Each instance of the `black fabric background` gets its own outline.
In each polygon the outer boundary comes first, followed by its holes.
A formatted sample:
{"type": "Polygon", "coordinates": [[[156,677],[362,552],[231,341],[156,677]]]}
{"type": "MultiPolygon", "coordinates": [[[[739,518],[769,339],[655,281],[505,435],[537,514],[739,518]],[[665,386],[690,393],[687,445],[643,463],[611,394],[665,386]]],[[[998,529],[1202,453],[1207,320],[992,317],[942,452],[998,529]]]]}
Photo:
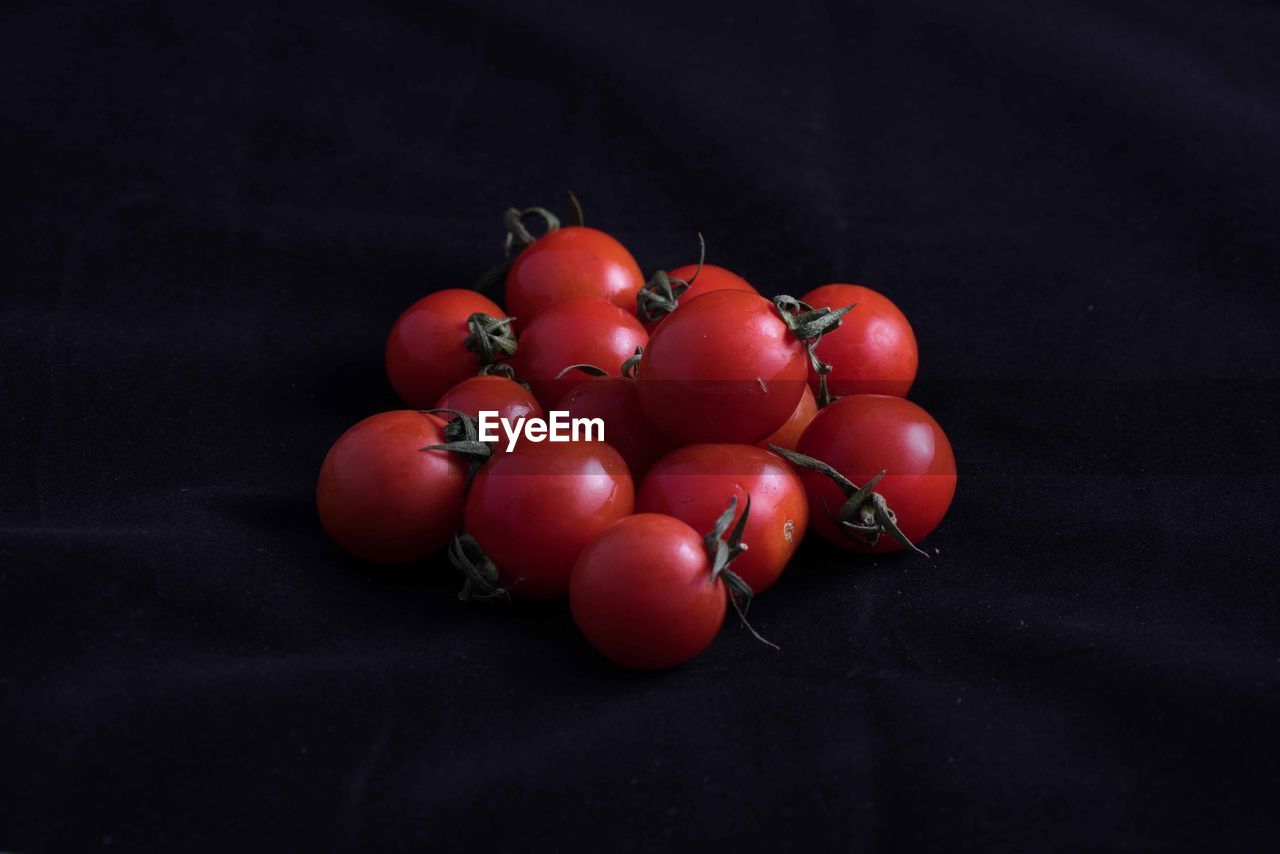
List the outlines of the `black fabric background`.
{"type": "Polygon", "coordinates": [[[746,850],[1269,849],[1279,841],[1280,586],[1276,578],[1277,275],[1280,265],[1280,11],[1265,4],[909,2],[570,6],[566,4],[7,4],[0,21],[5,222],[0,327],[0,850],[205,850],[219,848],[643,849],[731,844],[746,850]],[[395,404],[381,368],[383,338],[399,310],[432,288],[465,285],[498,258],[504,207],[561,203],[566,187],[651,270],[690,261],[701,229],[711,255],[768,291],[800,293],[829,280],[863,281],[890,294],[913,320],[923,351],[917,399],[952,436],[962,473],[954,509],[928,544],[936,558],[853,559],[813,541],[752,612],[779,654],[730,626],[704,656],[673,672],[642,676],[608,666],[577,637],[564,607],[465,608],[442,562],[400,576],[351,564],[324,539],[313,514],[314,477],[325,449],[349,423],[395,404]]]}

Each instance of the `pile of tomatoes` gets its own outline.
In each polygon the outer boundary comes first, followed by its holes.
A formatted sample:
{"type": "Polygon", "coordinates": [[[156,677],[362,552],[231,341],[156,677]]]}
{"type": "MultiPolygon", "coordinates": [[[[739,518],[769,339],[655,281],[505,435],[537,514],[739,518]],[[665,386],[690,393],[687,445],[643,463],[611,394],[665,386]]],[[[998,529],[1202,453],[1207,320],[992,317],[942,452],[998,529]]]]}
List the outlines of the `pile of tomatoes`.
{"type": "Polygon", "coordinates": [[[608,233],[584,226],[574,199],[569,226],[541,207],[506,212],[508,261],[481,280],[487,286],[503,285],[503,307],[477,289],[437,290],[410,306],[392,327],[386,346],[387,376],[408,408],[372,415],[344,432],[324,458],[316,491],[320,518],[331,539],[356,558],[381,563],[410,563],[443,552],[462,573],[462,599],[568,598],[573,619],[591,645],[621,666],[646,669],[673,667],[697,655],[716,637],[731,607],[746,624],[746,604],[777,581],[808,530],[851,552],[882,553],[914,548],[942,521],[954,494],[957,470],[949,440],[930,414],[905,398],[917,373],[917,342],[906,317],[887,297],[862,285],[826,284],[800,297],[765,298],[740,275],[702,261],[645,278],[630,252],[608,233]],[[539,442],[531,431],[514,443],[481,441],[475,420],[483,410],[507,419],[542,419],[552,410],[604,421],[604,441],[539,442]]]}

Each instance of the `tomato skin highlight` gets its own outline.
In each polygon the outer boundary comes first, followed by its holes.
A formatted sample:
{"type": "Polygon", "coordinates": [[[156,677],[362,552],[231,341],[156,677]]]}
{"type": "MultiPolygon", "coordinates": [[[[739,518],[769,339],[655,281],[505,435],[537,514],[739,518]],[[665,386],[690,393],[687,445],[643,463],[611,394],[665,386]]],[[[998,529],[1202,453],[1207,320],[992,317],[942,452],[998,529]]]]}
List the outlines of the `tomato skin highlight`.
{"type": "Polygon", "coordinates": [[[636,502],[637,512],[666,514],[679,519],[698,531],[710,531],[732,497],[737,499],[736,524],[750,495],[750,512],[742,540],[749,549],[734,560],[731,568],[758,594],[772,585],[779,577],[802,540],[809,522],[809,507],[805,487],[788,462],[769,451],[754,446],[721,444],[697,444],[679,448],[658,461],[641,483],[636,502]]]}
{"type": "Polygon", "coordinates": [[[674,667],[695,657],[713,641],[723,625],[728,596],[722,579],[710,580],[710,565],[701,534],[679,520],[659,514],[643,513],[624,518],[607,527],[584,548],[574,567],[568,593],[573,619],[590,644],[606,657],[627,668],[653,670],[674,667]]]}
{"type": "MultiPolygon", "coordinates": [[[[668,271],[668,276],[688,282],[697,275],[691,286],[678,298],[677,306],[681,305],[709,292],[717,290],[736,290],[759,294],[757,289],[740,276],[725,268],[710,264],[704,264],[700,273],[696,264],[690,264],[668,271]]],[[[651,335],[653,331],[662,321],[664,317],[644,324],[651,335]]]]}
{"type": "Polygon", "coordinates": [[[663,320],[653,334],[639,364],[636,377],[646,417],[666,437],[679,444],[704,443],[754,443],[769,436],[789,419],[801,398],[807,379],[808,362],[804,347],[779,316],[772,302],[756,294],[734,290],[711,291],[678,307],[663,320]]]}
{"type": "Polygon", "coordinates": [[[505,303],[509,311],[516,319],[520,329],[524,328],[549,306],[560,300],[572,297],[595,297],[604,299],[630,313],[635,311],[636,295],[644,283],[643,273],[629,251],[611,235],[595,229],[579,226],[566,226],[540,236],[517,256],[506,278],[505,303]]]}
{"type": "Polygon", "coordinates": [[[372,415],[348,429],[327,452],[317,482],[317,507],[321,522],[330,538],[351,555],[372,562],[392,564],[416,560],[440,550],[460,529],[469,462],[455,454],[441,450],[421,451],[423,447],[446,442],[443,433],[445,422],[434,416],[406,409],[372,415]]]}
{"type": "MultiPolygon", "coordinates": [[[[799,440],[797,451],[825,462],[861,487],[882,470],[888,472],[875,488],[896,514],[898,526],[908,539],[917,544],[935,529],[945,515],[954,495],[957,478],[955,458],[949,440],[935,420],[917,404],[892,395],[857,395],[841,398],[820,411],[799,440]]],[[[844,502],[844,496],[834,482],[819,473],[802,469],[800,473],[810,499],[812,529],[829,541],[851,551],[885,553],[900,551],[903,547],[889,535],[882,535],[874,548],[848,538],[829,518],[823,504],[834,513],[844,502]]]]}
{"type": "MultiPolygon", "coordinates": [[[[454,409],[477,419],[479,411],[496,411],[499,418],[506,418],[513,424],[520,418],[546,418],[546,413],[530,391],[518,383],[506,377],[495,375],[478,375],[466,379],[450,388],[435,404],[435,409],[454,409]]],[[[443,412],[438,415],[450,422],[457,416],[443,412]]],[[[495,452],[500,452],[506,447],[503,441],[494,447],[495,452]]]]}
{"type": "Polygon", "coordinates": [[[505,316],[500,307],[487,297],[470,290],[448,289],[427,295],[410,306],[393,325],[386,344],[385,357],[388,378],[399,397],[411,408],[428,409],[449,388],[466,377],[476,374],[481,366],[477,355],[468,349],[464,342],[469,333],[466,322],[472,314],[479,313],[498,318],[505,316]]]}
{"type": "MultiPolygon", "coordinates": [[[[832,395],[878,394],[905,397],[914,381],[918,368],[918,348],[914,333],[907,318],[897,306],[885,296],[867,287],[849,284],[830,284],[818,288],[805,295],[801,300],[814,308],[825,307],[836,309],[853,303],[857,306],[843,318],[840,327],[824,335],[816,349],[818,357],[831,364],[833,369],[828,376],[828,388],[832,395]]],[[[814,392],[818,390],[818,376],[810,369],[809,380],[814,392]]]]}
{"type": "Polygon", "coordinates": [[[634,511],[634,484],[621,456],[607,444],[595,442],[550,443],[522,440],[513,451],[493,456],[478,472],[467,495],[463,526],[499,568],[502,583],[515,596],[540,599],[565,597],[574,562],[587,543],[608,524],[634,511]]]}
{"type": "Polygon", "coordinates": [[[755,444],[759,447],[767,449],[771,445],[777,445],[788,450],[794,450],[801,435],[819,411],[813,390],[806,386],[798,403],[790,418],[770,436],[755,444]]]}
{"type": "Polygon", "coordinates": [[[544,408],[551,408],[572,389],[591,377],[575,370],[556,378],[566,368],[576,364],[592,364],[617,377],[623,363],[648,342],[648,335],[634,315],[605,300],[592,297],[570,297],[554,304],[536,318],[521,332],[519,349],[511,361],[517,375],[528,382],[544,408]]]}

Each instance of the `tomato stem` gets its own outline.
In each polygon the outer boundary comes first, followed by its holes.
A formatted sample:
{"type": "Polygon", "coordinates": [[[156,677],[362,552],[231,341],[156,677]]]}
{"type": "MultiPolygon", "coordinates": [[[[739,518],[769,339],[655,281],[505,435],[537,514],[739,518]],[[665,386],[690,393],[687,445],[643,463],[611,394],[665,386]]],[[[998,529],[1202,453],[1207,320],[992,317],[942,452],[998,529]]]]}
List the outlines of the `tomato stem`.
{"type": "Polygon", "coordinates": [[[690,289],[703,269],[705,261],[705,241],[700,231],[698,237],[700,247],[698,264],[694,274],[686,281],[677,277],[672,277],[664,270],[658,270],[637,294],[637,316],[644,324],[658,321],[677,308],[681,297],[690,289]]]}
{"type": "Polygon", "coordinates": [[[556,374],[555,379],[561,379],[568,373],[572,371],[579,371],[594,377],[608,376],[608,372],[602,368],[592,364],[586,363],[581,363],[568,366],[564,368],[556,374]]]}
{"type": "Polygon", "coordinates": [[[576,227],[581,227],[585,225],[583,210],[580,201],[571,190],[566,190],[566,194],[570,207],[570,225],[576,227]]]}
{"type": "Polygon", "coordinates": [[[928,558],[928,554],[909,540],[897,525],[897,517],[883,496],[872,490],[887,473],[884,469],[864,485],[859,487],[829,464],[815,458],[771,444],[769,449],[796,465],[820,473],[835,482],[845,496],[845,502],[835,511],[824,505],[824,509],[833,523],[847,538],[871,547],[875,546],[881,535],[887,534],[904,547],[928,558]]]}
{"type": "Polygon", "coordinates": [[[440,450],[458,454],[468,459],[470,466],[466,481],[468,487],[478,469],[492,456],[492,449],[489,444],[479,440],[478,430],[475,420],[467,414],[455,409],[447,408],[435,408],[421,411],[427,414],[448,413],[456,416],[445,425],[444,432],[445,443],[421,447],[420,451],[440,450]]]}
{"type": "Polygon", "coordinates": [[[517,349],[517,338],[511,326],[514,317],[495,318],[486,314],[477,312],[469,316],[466,322],[469,333],[463,345],[476,354],[482,368],[513,355],[517,349]]]}
{"type": "Polygon", "coordinates": [[[840,326],[842,317],[857,305],[853,304],[837,309],[822,307],[816,309],[788,295],[780,295],[774,299],[774,304],[787,327],[804,343],[811,366],[819,378],[819,391],[816,397],[819,408],[824,407],[834,399],[828,390],[827,377],[833,367],[819,358],[816,353],[816,348],[822,336],[840,326]]]}
{"type": "MultiPolygon", "coordinates": [[[[503,243],[505,259],[502,263],[484,273],[473,287],[474,290],[483,292],[503,281],[519,253],[537,239],[525,224],[525,220],[531,217],[537,217],[543,220],[544,228],[543,235],[560,229],[560,219],[548,209],[540,207],[533,207],[522,210],[512,207],[507,209],[504,214],[504,224],[507,232],[503,243]]],[[[581,206],[570,192],[575,226],[581,224],[581,206]]]]}
{"type": "Polygon", "coordinates": [[[712,529],[704,538],[704,543],[712,562],[709,584],[721,579],[725,584],[729,600],[738,616],[740,623],[759,641],[775,649],[781,648],[764,637],[748,622],[747,613],[754,594],[749,585],[739,576],[727,567],[737,557],[748,550],[748,545],[741,542],[749,516],[751,501],[748,493],[742,514],[727,541],[723,538],[733,521],[737,503],[736,496],[732,497],[726,509],[717,519],[712,529]]]}
{"type": "Polygon", "coordinates": [[[624,377],[630,379],[635,379],[639,364],[643,355],[643,348],[638,346],[633,355],[623,362],[620,368],[620,374],[624,377]]]}
{"type": "Polygon", "coordinates": [[[478,373],[479,376],[499,376],[513,381],[527,390],[531,390],[529,383],[518,377],[510,364],[503,362],[496,362],[483,366],[478,373]]]}
{"type": "Polygon", "coordinates": [[[467,533],[456,535],[449,547],[448,554],[451,564],[464,574],[464,584],[457,597],[463,601],[490,601],[496,599],[510,600],[509,588],[501,586],[499,572],[496,564],[488,557],[476,539],[467,533]]]}
{"type": "MultiPolygon", "coordinates": [[[[557,373],[555,378],[560,379],[571,371],[577,370],[595,377],[609,376],[607,371],[593,364],[587,363],[580,363],[566,367],[557,373]]],[[[635,353],[620,365],[620,376],[629,379],[635,379],[636,372],[643,353],[643,347],[637,347],[635,353]]]]}

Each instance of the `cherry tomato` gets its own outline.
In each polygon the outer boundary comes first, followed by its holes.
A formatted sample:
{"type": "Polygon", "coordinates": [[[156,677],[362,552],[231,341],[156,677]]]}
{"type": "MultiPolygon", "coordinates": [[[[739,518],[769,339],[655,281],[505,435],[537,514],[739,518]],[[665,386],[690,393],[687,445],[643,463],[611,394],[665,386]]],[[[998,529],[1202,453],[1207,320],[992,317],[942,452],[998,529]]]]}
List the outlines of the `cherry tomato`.
{"type": "MultiPolygon", "coordinates": [[[[851,284],[831,284],[816,288],[801,300],[813,307],[837,308],[852,304],[857,306],[843,318],[841,326],[823,336],[816,349],[817,356],[833,366],[828,377],[828,388],[831,395],[880,394],[905,397],[916,376],[918,365],[917,342],[908,320],[893,302],[873,289],[851,284]]],[[[818,376],[810,370],[810,383],[814,390],[818,390],[818,376]]]]}
{"type": "Polygon", "coordinates": [[[429,294],[409,307],[394,324],[387,341],[385,354],[388,376],[396,392],[407,405],[420,409],[427,409],[449,388],[466,377],[476,373],[484,362],[465,343],[470,333],[467,322],[473,314],[487,315],[495,319],[504,317],[501,307],[486,297],[471,290],[449,289],[429,294]]]}
{"type": "Polygon", "coordinates": [[[321,468],[317,488],[317,506],[324,529],[339,546],[358,558],[381,563],[404,563],[421,558],[442,548],[460,529],[469,462],[446,450],[421,451],[422,447],[444,443],[444,420],[409,409],[382,413],[364,419],[345,432],[328,451],[321,468]]]}
{"type": "Polygon", "coordinates": [[[758,447],[767,448],[771,445],[776,445],[794,451],[797,442],[805,429],[815,416],[818,410],[814,392],[806,386],[798,403],[790,418],[769,437],[757,443],[758,447]]]}
{"type": "Polygon", "coordinates": [[[617,450],[626,462],[633,478],[640,479],[655,461],[672,449],[671,443],[659,434],[645,418],[634,379],[628,376],[593,376],[568,392],[553,409],[569,412],[570,418],[599,418],[605,423],[604,440],[617,450]]]}
{"type": "Polygon", "coordinates": [[[629,313],[635,311],[637,293],[644,283],[643,275],[635,260],[625,247],[610,235],[598,230],[581,226],[566,226],[540,236],[517,256],[506,277],[505,303],[509,311],[517,320],[520,329],[524,329],[544,310],[557,301],[572,297],[595,297],[605,299],[629,313]]]}
{"type": "MultiPolygon", "coordinates": [[[[517,419],[530,417],[545,418],[546,414],[529,389],[508,377],[493,375],[479,375],[465,379],[448,390],[435,404],[435,409],[455,409],[474,418],[482,411],[496,411],[500,417],[515,423],[517,419]]],[[[440,417],[450,420],[456,417],[449,413],[440,413],[440,417]]]]}
{"type": "Polygon", "coordinates": [[[587,542],[608,524],[633,512],[635,486],[619,453],[604,443],[590,442],[555,443],[522,441],[512,452],[496,455],[479,470],[468,493],[463,526],[496,565],[503,584],[514,595],[530,598],[554,598],[566,595],[573,563],[587,542]]]}
{"type": "Polygon", "coordinates": [[[809,509],[804,486],[792,467],[777,455],[752,445],[698,444],[677,449],[657,462],[641,483],[636,502],[637,512],[665,514],[679,519],[698,531],[710,531],[732,497],[740,510],[746,506],[746,497],[750,495],[750,511],[742,540],[749,548],[733,562],[732,569],[758,594],[775,582],[796,550],[808,526],[809,509]]]}
{"type": "Polygon", "coordinates": [[[606,657],[623,666],[638,669],[670,668],[693,658],[709,645],[719,632],[726,614],[727,594],[722,578],[710,579],[711,566],[700,532],[671,516],[643,513],[624,518],[607,527],[585,547],[574,566],[569,592],[572,617],[588,641],[606,657]]]}
{"type": "Polygon", "coordinates": [[[755,293],[718,289],[682,305],[659,324],[643,354],[636,376],[645,415],[660,432],[677,443],[717,442],[751,444],[765,438],[782,426],[795,410],[806,384],[808,364],[805,348],[786,325],[771,302],[755,293]]]}
{"type": "MultiPolygon", "coordinates": [[[[758,293],[754,287],[740,276],[722,267],[703,263],[700,273],[698,265],[693,264],[676,268],[668,272],[668,277],[686,282],[693,281],[689,288],[677,297],[676,304],[678,306],[706,293],[717,290],[735,290],[758,293]]],[[[651,334],[664,317],[644,323],[646,328],[651,334]]]]}
{"type": "Polygon", "coordinates": [[[634,315],[605,300],[592,297],[571,297],[557,302],[537,316],[522,332],[519,349],[512,362],[517,374],[530,383],[536,397],[546,407],[552,407],[573,388],[588,379],[588,375],[576,371],[557,378],[564,369],[576,364],[591,364],[617,375],[622,363],[647,342],[649,336],[634,315]]]}
{"type": "MultiPolygon", "coordinates": [[[[956,488],[956,465],[950,441],[934,419],[918,405],[904,399],[885,395],[857,395],[841,398],[819,411],[798,442],[796,451],[826,463],[861,488],[883,470],[888,474],[874,487],[896,516],[897,527],[915,544],[934,530],[948,510],[956,488]]],[[[844,503],[844,495],[834,481],[820,473],[803,469],[800,473],[809,497],[813,528],[826,539],[849,550],[880,553],[898,551],[904,547],[887,535],[880,535],[873,547],[857,535],[839,530],[827,511],[836,512],[844,503]]]]}

